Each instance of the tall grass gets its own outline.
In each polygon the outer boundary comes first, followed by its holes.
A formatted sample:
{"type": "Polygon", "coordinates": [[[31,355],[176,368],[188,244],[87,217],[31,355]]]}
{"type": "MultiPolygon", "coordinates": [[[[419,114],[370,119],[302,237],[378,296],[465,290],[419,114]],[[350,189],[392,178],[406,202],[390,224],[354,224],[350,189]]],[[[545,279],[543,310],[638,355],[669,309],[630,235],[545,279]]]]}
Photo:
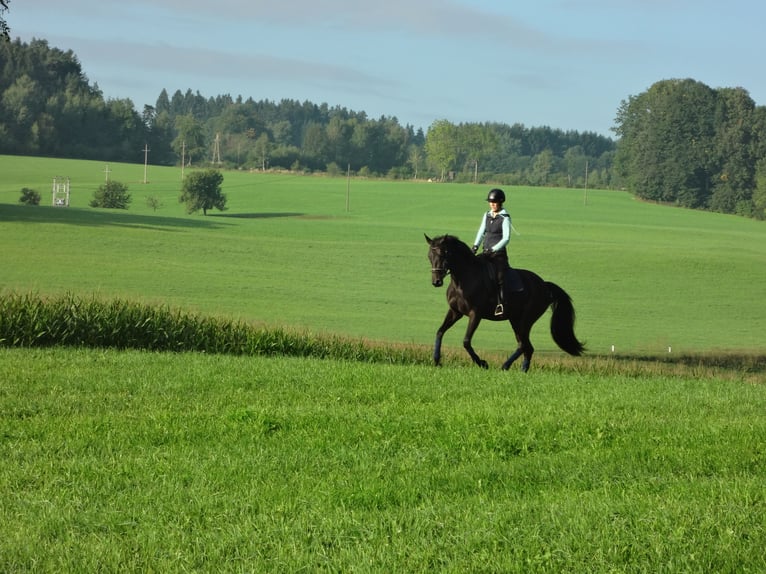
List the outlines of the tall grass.
{"type": "MultiPolygon", "coordinates": [[[[406,365],[431,364],[431,346],[384,343],[355,338],[260,325],[191,313],[166,306],[153,306],[125,300],[105,300],[92,297],[83,298],[70,294],[60,297],[42,297],[38,295],[0,292],[0,347],[37,347],[60,346],[179,352],[201,352],[213,354],[309,357],[406,365]]],[[[534,367],[557,373],[574,372],[608,376],[619,373],[628,376],[714,376],[759,381],[766,375],[766,356],[758,353],[729,353],[676,354],[669,356],[632,356],[596,354],[586,358],[565,357],[559,354],[537,354],[534,367]]],[[[453,350],[446,357],[446,363],[451,366],[468,364],[466,356],[453,350]]],[[[498,366],[506,359],[505,355],[491,353],[486,356],[498,366]]]]}
{"type": "Polygon", "coordinates": [[[153,306],[122,300],[105,301],[94,298],[81,298],[70,294],[59,298],[44,298],[28,294],[0,294],[0,346],[25,347],[68,346],[179,352],[202,352],[220,354],[306,356],[344,360],[409,363],[426,362],[425,354],[412,348],[369,345],[360,340],[249,325],[243,322],[198,315],[171,309],[166,306],[153,306]]]}

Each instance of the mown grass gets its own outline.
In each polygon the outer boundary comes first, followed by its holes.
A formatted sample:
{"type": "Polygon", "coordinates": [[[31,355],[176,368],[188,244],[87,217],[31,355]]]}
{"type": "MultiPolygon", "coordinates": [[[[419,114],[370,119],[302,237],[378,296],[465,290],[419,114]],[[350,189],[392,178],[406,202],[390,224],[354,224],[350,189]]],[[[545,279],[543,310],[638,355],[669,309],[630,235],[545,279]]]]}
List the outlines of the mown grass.
{"type": "MultiPolygon", "coordinates": [[[[180,169],[150,167],[150,184],[138,184],[143,175],[142,165],[110,164],[111,177],[129,184],[135,200],[128,212],[87,208],[93,190],[104,181],[104,164],[1,156],[0,161],[0,233],[3,237],[1,287],[24,293],[96,295],[100,297],[161,304],[207,315],[377,341],[429,345],[446,310],[444,291],[432,288],[423,234],[451,233],[471,242],[485,204],[485,186],[358,180],[276,174],[225,172],[224,185],[230,209],[207,217],[186,215],[178,199],[180,169]],[[73,206],[69,209],[17,205],[20,187],[49,188],[53,174],[72,177],[73,206]],[[156,195],[163,204],[156,212],[144,203],[147,195],[156,195]],[[350,210],[346,210],[346,192],[350,186],[350,210]]],[[[578,315],[577,333],[595,353],[645,354],[713,352],[762,351],[766,303],[759,286],[766,284],[766,227],[763,222],[636,202],[625,192],[590,190],[586,206],[581,189],[507,188],[516,232],[511,241],[511,263],[533,270],[564,287],[573,298],[578,315]]],[[[514,338],[506,324],[484,322],[476,333],[475,346],[480,353],[510,353],[514,338]]],[[[533,331],[533,342],[539,351],[556,351],[543,318],[533,331]]],[[[445,346],[460,349],[465,323],[446,333],[445,346]]]]}
{"type": "Polygon", "coordinates": [[[686,376],[642,378],[539,370],[523,375],[461,367],[436,368],[300,358],[244,357],[188,353],[49,348],[45,349],[0,349],[0,570],[10,572],[98,571],[355,572],[752,572],[765,570],[766,386],[686,376]]]}

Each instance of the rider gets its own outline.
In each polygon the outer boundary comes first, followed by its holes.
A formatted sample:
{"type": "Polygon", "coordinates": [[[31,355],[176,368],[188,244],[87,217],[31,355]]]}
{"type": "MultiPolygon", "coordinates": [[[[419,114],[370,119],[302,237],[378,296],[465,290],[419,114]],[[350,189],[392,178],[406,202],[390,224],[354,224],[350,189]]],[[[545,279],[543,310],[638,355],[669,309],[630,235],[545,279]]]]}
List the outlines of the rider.
{"type": "Polygon", "coordinates": [[[511,218],[509,214],[503,207],[506,198],[504,192],[497,187],[489,191],[487,198],[489,205],[489,210],[484,214],[472,248],[476,254],[483,239],[483,250],[495,268],[498,286],[498,302],[494,315],[502,315],[504,311],[503,306],[503,280],[505,272],[509,267],[508,257],[506,247],[510,239],[511,227],[511,218]]]}

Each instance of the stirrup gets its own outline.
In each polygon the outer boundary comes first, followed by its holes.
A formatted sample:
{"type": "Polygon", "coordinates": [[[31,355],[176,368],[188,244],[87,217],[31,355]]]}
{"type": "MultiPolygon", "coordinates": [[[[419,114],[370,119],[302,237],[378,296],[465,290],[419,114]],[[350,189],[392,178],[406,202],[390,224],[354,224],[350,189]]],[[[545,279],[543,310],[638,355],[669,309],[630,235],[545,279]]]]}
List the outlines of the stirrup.
{"type": "Polygon", "coordinates": [[[502,303],[499,303],[496,307],[494,313],[495,316],[498,316],[503,315],[504,311],[504,308],[502,303]]]}

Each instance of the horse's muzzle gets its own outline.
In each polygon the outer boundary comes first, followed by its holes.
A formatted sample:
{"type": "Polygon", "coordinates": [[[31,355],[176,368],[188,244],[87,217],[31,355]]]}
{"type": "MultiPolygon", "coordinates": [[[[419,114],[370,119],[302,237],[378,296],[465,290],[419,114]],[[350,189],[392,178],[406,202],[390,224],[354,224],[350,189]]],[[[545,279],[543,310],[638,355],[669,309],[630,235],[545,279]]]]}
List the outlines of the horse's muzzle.
{"type": "Polygon", "coordinates": [[[432,285],[435,287],[441,287],[443,284],[443,278],[439,277],[434,277],[432,280],[432,285]]]}

